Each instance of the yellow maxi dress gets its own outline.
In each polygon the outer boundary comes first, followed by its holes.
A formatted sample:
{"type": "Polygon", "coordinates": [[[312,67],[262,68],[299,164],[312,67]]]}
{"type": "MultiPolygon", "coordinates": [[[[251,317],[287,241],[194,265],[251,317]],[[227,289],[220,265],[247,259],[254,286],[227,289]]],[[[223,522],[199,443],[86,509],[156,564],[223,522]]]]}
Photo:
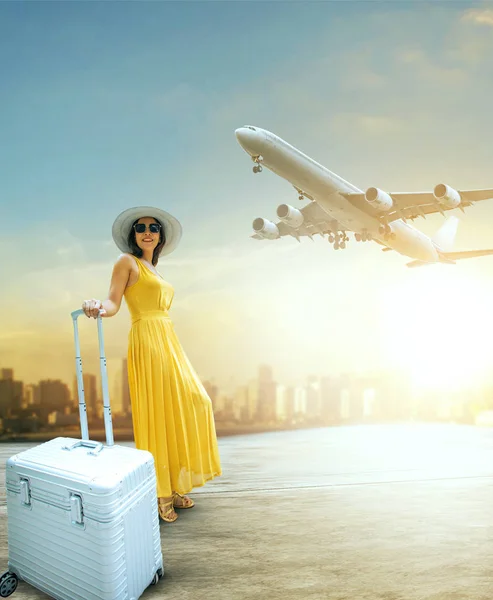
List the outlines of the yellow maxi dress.
{"type": "Polygon", "coordinates": [[[221,474],[221,469],[211,400],[188,359],[178,339],[168,312],[174,296],[174,288],[160,276],[155,274],[137,258],[133,257],[138,264],[139,278],[136,283],[126,288],[124,295],[131,316],[132,324],[129,334],[128,359],[128,376],[132,413],[135,444],[137,448],[151,452],[154,457],[157,480],[157,497],[170,497],[174,491],[183,495],[221,474]]]}

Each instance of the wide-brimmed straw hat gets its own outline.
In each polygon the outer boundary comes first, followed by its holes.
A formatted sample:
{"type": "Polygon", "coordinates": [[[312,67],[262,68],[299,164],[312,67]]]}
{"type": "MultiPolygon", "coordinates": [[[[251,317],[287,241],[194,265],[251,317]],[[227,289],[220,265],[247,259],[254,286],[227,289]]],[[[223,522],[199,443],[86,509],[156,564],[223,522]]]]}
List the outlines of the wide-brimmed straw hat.
{"type": "Polygon", "coordinates": [[[127,209],[118,215],[113,224],[112,229],[112,235],[115,242],[119,249],[123,252],[129,253],[131,250],[128,244],[128,237],[133,223],[139,219],[145,217],[153,217],[161,223],[164,229],[165,243],[160,253],[160,256],[171,253],[177,246],[181,238],[182,232],[182,227],[179,221],[169,213],[159,208],[147,206],[140,206],[127,209]]]}

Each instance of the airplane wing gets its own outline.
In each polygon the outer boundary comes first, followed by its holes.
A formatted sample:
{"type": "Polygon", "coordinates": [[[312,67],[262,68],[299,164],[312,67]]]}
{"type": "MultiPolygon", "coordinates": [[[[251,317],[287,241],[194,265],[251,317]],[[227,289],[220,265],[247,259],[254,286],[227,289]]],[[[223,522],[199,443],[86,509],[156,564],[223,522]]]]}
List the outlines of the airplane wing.
{"type": "Polygon", "coordinates": [[[440,253],[444,258],[453,261],[464,259],[480,257],[484,256],[493,255],[493,249],[487,249],[483,250],[458,251],[454,252],[444,252],[440,253]]]}
{"type": "MultiPolygon", "coordinates": [[[[401,193],[389,193],[393,201],[393,207],[388,211],[382,211],[378,210],[372,206],[366,201],[364,193],[346,193],[342,194],[349,202],[363,211],[378,219],[384,217],[388,223],[399,219],[408,220],[413,220],[419,217],[424,217],[429,214],[440,213],[444,214],[445,210],[451,210],[443,207],[438,203],[432,192],[419,192],[401,193]]],[[[461,198],[461,202],[457,208],[462,209],[476,202],[489,199],[493,199],[493,189],[485,189],[481,190],[466,190],[462,191],[458,190],[461,198]]]]}
{"type": "MultiPolygon", "coordinates": [[[[311,202],[299,210],[303,215],[304,220],[302,225],[297,229],[289,226],[280,220],[275,223],[279,231],[281,237],[289,235],[298,239],[301,237],[312,237],[317,234],[321,235],[330,231],[330,219],[328,214],[315,202],[311,202]]],[[[255,239],[264,239],[260,236],[256,234],[249,236],[255,239]]]]}

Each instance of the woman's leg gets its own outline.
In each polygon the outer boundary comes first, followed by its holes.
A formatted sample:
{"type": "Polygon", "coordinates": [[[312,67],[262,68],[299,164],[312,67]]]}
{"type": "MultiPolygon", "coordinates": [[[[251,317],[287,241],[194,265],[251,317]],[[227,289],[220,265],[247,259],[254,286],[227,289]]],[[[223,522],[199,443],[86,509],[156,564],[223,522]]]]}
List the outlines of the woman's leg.
{"type": "Polygon", "coordinates": [[[174,493],[173,502],[173,506],[176,508],[186,509],[187,508],[192,508],[195,504],[193,500],[187,496],[185,495],[180,495],[179,493],[175,492],[174,493]]]}
{"type": "Polygon", "coordinates": [[[162,497],[158,498],[158,509],[159,515],[161,519],[167,522],[174,522],[178,518],[178,514],[175,511],[173,506],[174,496],[168,497],[162,497]]]}
{"type": "Polygon", "coordinates": [[[192,508],[195,504],[192,499],[185,495],[181,495],[176,492],[174,492],[173,496],[167,497],[162,497],[158,498],[158,507],[159,515],[165,522],[174,522],[179,516],[173,508],[179,508],[183,509],[192,508]]]}

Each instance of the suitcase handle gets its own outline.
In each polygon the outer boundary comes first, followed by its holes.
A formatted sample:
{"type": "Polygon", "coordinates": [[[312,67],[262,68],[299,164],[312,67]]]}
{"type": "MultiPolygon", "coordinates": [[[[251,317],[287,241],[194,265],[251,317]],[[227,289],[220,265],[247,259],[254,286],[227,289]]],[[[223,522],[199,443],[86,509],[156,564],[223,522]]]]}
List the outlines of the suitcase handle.
{"type": "Polygon", "coordinates": [[[85,447],[92,448],[95,450],[87,452],[89,455],[93,455],[97,456],[103,449],[103,443],[89,440],[79,440],[71,445],[62,447],[63,450],[71,451],[77,447],[85,447]]]}
{"type": "MultiPolygon", "coordinates": [[[[87,414],[83,384],[82,365],[77,318],[85,313],[81,308],[71,313],[74,329],[74,336],[76,355],[75,361],[78,386],[79,409],[82,439],[84,441],[89,441],[87,414]]],[[[101,315],[97,319],[98,330],[101,378],[103,395],[105,432],[106,436],[106,444],[113,447],[114,443],[110,402],[109,398],[108,379],[106,365],[106,359],[104,349],[104,341],[101,315]]],[[[94,451],[96,454],[102,450],[94,451]]]]}

